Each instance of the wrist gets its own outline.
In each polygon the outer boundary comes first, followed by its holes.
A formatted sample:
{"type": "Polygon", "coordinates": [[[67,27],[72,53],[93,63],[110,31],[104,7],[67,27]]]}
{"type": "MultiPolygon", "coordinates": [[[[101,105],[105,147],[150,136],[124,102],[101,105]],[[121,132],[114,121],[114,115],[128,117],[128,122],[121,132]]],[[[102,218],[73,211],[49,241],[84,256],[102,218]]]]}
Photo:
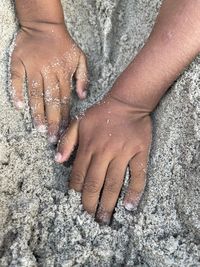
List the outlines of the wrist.
{"type": "Polygon", "coordinates": [[[55,28],[53,27],[60,28],[66,28],[66,26],[64,20],[50,21],[48,19],[46,20],[40,20],[34,19],[36,20],[31,20],[19,19],[19,23],[21,28],[23,29],[28,28],[26,29],[31,29],[39,31],[45,31],[51,28],[55,28]]]}
{"type": "Polygon", "coordinates": [[[16,11],[19,22],[19,24],[23,27],[28,27],[32,26],[37,28],[38,30],[38,26],[42,27],[42,24],[47,25],[60,25],[64,24],[64,16],[62,6],[60,0],[39,0],[29,1],[19,0],[15,0],[16,6],[16,11]]]}
{"type": "Polygon", "coordinates": [[[133,62],[132,62],[117,79],[109,93],[111,97],[119,101],[125,105],[129,106],[130,109],[136,110],[143,113],[149,114],[154,110],[163,94],[165,90],[160,86],[162,86],[159,82],[155,83],[150,82],[152,80],[151,76],[147,75],[133,62]]]}
{"type": "Polygon", "coordinates": [[[111,90],[108,95],[108,99],[112,99],[113,101],[118,102],[122,108],[123,108],[122,113],[124,109],[128,110],[130,114],[136,113],[139,115],[137,116],[142,116],[142,117],[150,114],[150,113],[154,110],[143,103],[138,103],[130,100],[130,99],[128,100],[119,94],[111,90]]]}
{"type": "Polygon", "coordinates": [[[42,34],[47,35],[50,37],[55,35],[55,31],[56,32],[56,36],[57,38],[59,33],[62,37],[64,33],[65,34],[69,34],[66,27],[65,23],[58,23],[40,22],[36,21],[32,22],[24,21],[21,24],[20,22],[21,28],[21,30],[28,33],[33,34],[41,35],[42,34]]]}

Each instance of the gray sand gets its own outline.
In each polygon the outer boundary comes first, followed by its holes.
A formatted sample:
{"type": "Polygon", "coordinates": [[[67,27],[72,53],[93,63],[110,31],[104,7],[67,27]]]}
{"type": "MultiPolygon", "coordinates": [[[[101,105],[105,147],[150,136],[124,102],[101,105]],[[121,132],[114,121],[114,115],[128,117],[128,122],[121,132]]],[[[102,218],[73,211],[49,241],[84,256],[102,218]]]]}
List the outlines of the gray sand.
{"type": "MultiPolygon", "coordinates": [[[[57,165],[53,160],[54,151],[48,144],[45,138],[32,129],[29,112],[19,113],[14,110],[8,100],[8,77],[9,49],[13,36],[17,29],[17,25],[13,6],[9,0],[0,0],[0,123],[0,177],[1,181],[0,192],[0,266],[22,266],[27,267],[42,266],[134,266],[167,267],[171,266],[190,267],[200,266],[200,145],[200,58],[196,59],[174,84],[162,100],[153,116],[154,122],[154,139],[150,158],[148,176],[148,185],[137,213],[127,212],[123,209],[120,198],[111,227],[101,227],[88,215],[82,209],[79,194],[67,191],[66,182],[69,176],[70,168],[57,165]]],[[[111,87],[114,80],[136,54],[144,43],[149,34],[160,4],[158,0],[95,0],[82,1],[76,0],[65,0],[63,4],[66,17],[66,22],[72,35],[86,53],[89,59],[91,85],[90,86],[90,97],[83,103],[79,103],[74,96],[74,113],[84,109],[99,99],[111,87]]]]}

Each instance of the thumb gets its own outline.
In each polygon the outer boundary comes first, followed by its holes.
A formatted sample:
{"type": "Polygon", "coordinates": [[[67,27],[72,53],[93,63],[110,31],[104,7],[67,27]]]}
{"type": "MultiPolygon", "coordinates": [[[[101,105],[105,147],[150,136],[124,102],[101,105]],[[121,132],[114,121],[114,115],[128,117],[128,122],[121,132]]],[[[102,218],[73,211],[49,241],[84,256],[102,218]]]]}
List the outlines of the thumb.
{"type": "Polygon", "coordinates": [[[87,95],[87,93],[88,77],[87,62],[86,58],[84,54],[81,54],[80,56],[79,63],[77,69],[75,73],[76,83],[76,91],[80,99],[85,99],[87,95]]]}
{"type": "Polygon", "coordinates": [[[129,164],[131,175],[130,181],[126,195],[124,201],[125,208],[130,211],[132,211],[136,210],[144,191],[146,183],[146,175],[148,159],[148,150],[141,152],[136,155],[131,160],[129,164]]]}
{"type": "Polygon", "coordinates": [[[55,161],[59,163],[63,163],[63,162],[68,160],[70,156],[78,142],[78,134],[79,120],[75,119],[70,124],[65,134],[62,136],[57,148],[57,152],[55,156],[55,161]]]}

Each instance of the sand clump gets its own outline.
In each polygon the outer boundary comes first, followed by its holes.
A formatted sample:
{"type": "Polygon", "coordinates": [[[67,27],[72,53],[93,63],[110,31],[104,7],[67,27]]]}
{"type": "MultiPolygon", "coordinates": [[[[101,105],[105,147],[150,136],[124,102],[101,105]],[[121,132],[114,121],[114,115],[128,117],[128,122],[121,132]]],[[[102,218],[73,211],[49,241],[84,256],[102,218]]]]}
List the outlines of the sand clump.
{"type": "MultiPolygon", "coordinates": [[[[36,132],[32,127],[28,109],[21,113],[14,110],[8,100],[8,78],[9,48],[18,27],[12,2],[7,0],[1,0],[0,5],[0,15],[1,19],[0,60],[0,177],[1,181],[0,192],[1,196],[0,203],[0,266],[25,266],[134,266],[167,267],[171,266],[196,267],[200,266],[200,165],[200,58],[196,59],[173,85],[171,89],[162,100],[153,116],[154,128],[153,139],[148,174],[148,185],[138,211],[133,213],[125,211],[122,207],[120,198],[111,227],[100,226],[88,215],[82,210],[80,195],[72,191],[67,191],[66,184],[71,167],[59,166],[53,161],[54,149],[49,146],[45,136],[36,132]]],[[[89,60],[90,81],[90,97],[81,104],[74,95],[72,113],[76,114],[97,101],[112,85],[115,79],[141,48],[149,34],[160,4],[158,0],[137,0],[120,1],[98,0],[94,1],[64,0],[63,5],[65,12],[66,22],[73,37],[87,55],[89,60]]]]}

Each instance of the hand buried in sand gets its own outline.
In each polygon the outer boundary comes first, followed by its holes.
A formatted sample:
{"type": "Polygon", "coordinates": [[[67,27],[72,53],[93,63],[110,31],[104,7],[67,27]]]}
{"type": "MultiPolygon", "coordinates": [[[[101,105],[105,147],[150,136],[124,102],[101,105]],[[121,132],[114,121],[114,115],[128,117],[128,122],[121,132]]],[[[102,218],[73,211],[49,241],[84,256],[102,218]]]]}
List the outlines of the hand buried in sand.
{"type": "Polygon", "coordinates": [[[86,98],[87,74],[86,57],[81,50],[72,39],[65,28],[64,24],[43,24],[36,27],[22,27],[16,38],[16,45],[12,55],[11,64],[12,93],[15,106],[19,109],[23,107],[23,82],[26,74],[28,83],[29,100],[34,124],[37,129],[42,132],[46,130],[46,119],[48,124],[48,130],[49,142],[56,143],[60,131],[66,127],[68,123],[69,105],[70,94],[72,77],[75,76],[76,80],[76,90],[80,99],[86,98]]]}
{"type": "Polygon", "coordinates": [[[145,176],[151,139],[151,120],[149,114],[126,104],[109,95],[101,102],[88,110],[83,117],[78,120],[73,121],[61,141],[58,147],[58,152],[55,158],[57,162],[61,163],[69,159],[69,157],[78,141],[78,149],[71,175],[69,187],[77,191],[82,192],[82,201],[84,209],[91,214],[96,214],[96,219],[102,223],[109,223],[122,187],[127,166],[129,166],[131,171],[130,183],[124,201],[125,208],[130,211],[136,209],[143,193],[146,181],[145,176]]]}

